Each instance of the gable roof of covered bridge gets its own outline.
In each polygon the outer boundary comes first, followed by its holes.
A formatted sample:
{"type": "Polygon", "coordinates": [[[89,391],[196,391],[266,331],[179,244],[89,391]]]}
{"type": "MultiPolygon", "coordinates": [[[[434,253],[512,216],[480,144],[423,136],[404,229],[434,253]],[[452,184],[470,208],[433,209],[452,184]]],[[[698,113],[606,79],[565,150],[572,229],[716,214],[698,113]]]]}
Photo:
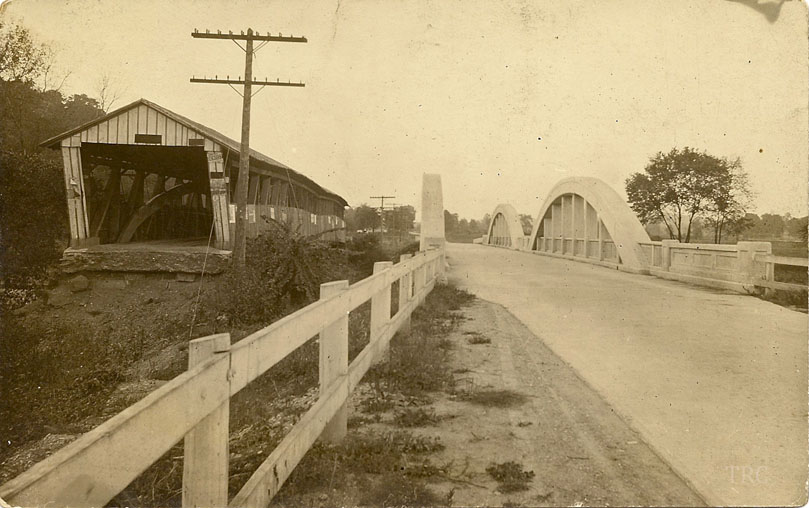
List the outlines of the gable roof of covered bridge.
{"type": "MultiPolygon", "coordinates": [[[[61,141],[120,115],[130,110],[143,105],[156,111],[176,122],[227,148],[237,158],[240,154],[240,143],[214,129],[199,123],[148,100],[141,98],[129,104],[42,142],[40,146],[54,149],[59,148],[61,141]]],[[[261,172],[261,169],[270,170],[280,174],[282,178],[289,174],[289,179],[305,188],[309,189],[321,197],[330,198],[338,202],[343,206],[349,205],[341,196],[321,186],[309,178],[284,164],[255,150],[250,149],[250,167],[251,171],[261,172]]]]}
{"type": "Polygon", "coordinates": [[[577,194],[593,207],[612,239],[624,265],[630,268],[643,269],[646,263],[640,243],[650,242],[650,238],[635,214],[628,205],[613,188],[600,179],[589,177],[572,177],[561,180],[551,189],[536,218],[528,245],[534,245],[540,225],[548,210],[556,199],[565,194],[577,194]]]}

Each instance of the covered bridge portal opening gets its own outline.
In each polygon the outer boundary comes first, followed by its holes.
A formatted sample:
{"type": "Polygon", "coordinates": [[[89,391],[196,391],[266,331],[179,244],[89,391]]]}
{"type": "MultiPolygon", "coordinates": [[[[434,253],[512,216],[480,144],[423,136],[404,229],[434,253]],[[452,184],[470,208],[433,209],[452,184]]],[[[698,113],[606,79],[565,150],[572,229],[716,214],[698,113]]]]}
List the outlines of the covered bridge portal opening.
{"type": "Polygon", "coordinates": [[[213,216],[206,156],[203,147],[162,146],[83,143],[80,152],[84,177],[85,199],[91,243],[113,244],[143,243],[153,241],[184,240],[186,244],[207,242],[213,223],[213,216]]]}
{"type": "MultiPolygon", "coordinates": [[[[84,256],[83,269],[126,269],[132,257],[112,259],[117,253],[141,252],[138,271],[148,269],[154,253],[200,254],[210,247],[222,255],[228,255],[235,226],[235,192],[238,174],[240,144],[216,131],[144,99],[140,100],[44,142],[41,145],[62,151],[71,237],[70,247],[65,251],[65,260],[84,256]],[[89,263],[85,259],[95,255],[96,261],[89,263]],[[104,263],[97,262],[103,252],[104,263]]],[[[304,235],[318,235],[325,240],[343,241],[345,237],[344,209],[348,204],[343,198],[283,164],[251,149],[249,156],[248,215],[247,236],[254,237],[272,228],[272,221],[286,224],[291,230],[304,235]]]]}

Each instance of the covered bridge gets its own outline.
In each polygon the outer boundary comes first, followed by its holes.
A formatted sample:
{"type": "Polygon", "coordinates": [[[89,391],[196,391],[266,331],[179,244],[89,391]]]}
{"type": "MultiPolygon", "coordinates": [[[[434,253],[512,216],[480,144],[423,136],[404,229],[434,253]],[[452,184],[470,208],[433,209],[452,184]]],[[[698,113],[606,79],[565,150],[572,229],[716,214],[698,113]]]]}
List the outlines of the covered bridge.
{"type": "MultiPolygon", "coordinates": [[[[185,254],[205,251],[208,244],[225,254],[229,251],[235,227],[235,193],[240,156],[240,144],[227,136],[149,101],[140,99],[111,113],[47,140],[42,145],[62,152],[72,242],[64,257],[77,252],[181,252],[185,254]]],[[[321,234],[325,240],[343,240],[346,200],[285,165],[256,151],[250,150],[247,236],[254,236],[271,227],[269,220],[281,222],[306,235],[321,234]]]]}

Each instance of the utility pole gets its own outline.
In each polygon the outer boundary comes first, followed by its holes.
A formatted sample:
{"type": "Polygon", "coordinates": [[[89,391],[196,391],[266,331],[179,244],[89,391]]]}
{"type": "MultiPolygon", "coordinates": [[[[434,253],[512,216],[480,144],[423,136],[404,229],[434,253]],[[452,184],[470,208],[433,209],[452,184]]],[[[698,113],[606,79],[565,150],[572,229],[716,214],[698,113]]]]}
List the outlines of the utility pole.
{"type": "Polygon", "coordinates": [[[380,216],[381,222],[382,227],[384,227],[384,200],[387,199],[392,199],[396,197],[394,196],[386,196],[382,195],[384,196],[371,196],[370,199],[380,199],[381,201],[379,209],[380,216]]]}
{"type": "Polygon", "coordinates": [[[239,168],[236,190],[236,224],[233,251],[234,268],[238,271],[242,270],[245,264],[247,209],[247,198],[249,178],[249,168],[250,150],[249,146],[251,102],[253,94],[252,85],[261,85],[256,94],[266,86],[281,86],[304,87],[302,82],[297,83],[274,81],[257,81],[253,79],[252,65],[254,54],[265,45],[270,42],[292,42],[305,43],[309,41],[304,37],[284,36],[280,34],[274,36],[269,34],[263,35],[248,28],[247,33],[235,34],[231,32],[224,34],[219,31],[215,34],[207,30],[203,33],[196,30],[190,34],[195,38],[231,40],[245,52],[245,73],[244,80],[240,79],[231,80],[228,75],[226,79],[212,78],[191,78],[191,83],[206,83],[227,84],[243,97],[243,102],[239,168]],[[243,91],[239,92],[233,85],[236,84],[243,85],[243,91]],[[254,41],[263,42],[254,50],[254,41]],[[244,47],[239,44],[240,40],[246,42],[244,47]]]}

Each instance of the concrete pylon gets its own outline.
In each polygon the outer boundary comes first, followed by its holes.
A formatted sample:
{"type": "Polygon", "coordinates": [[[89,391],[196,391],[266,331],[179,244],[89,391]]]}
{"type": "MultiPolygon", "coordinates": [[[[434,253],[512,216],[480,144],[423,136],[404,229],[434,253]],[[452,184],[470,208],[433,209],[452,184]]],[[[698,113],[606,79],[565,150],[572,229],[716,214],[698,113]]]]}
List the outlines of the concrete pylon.
{"type": "Polygon", "coordinates": [[[430,174],[424,173],[423,176],[421,209],[421,223],[420,250],[423,251],[433,247],[439,248],[444,246],[445,242],[444,215],[441,178],[439,174],[430,174]]]}

